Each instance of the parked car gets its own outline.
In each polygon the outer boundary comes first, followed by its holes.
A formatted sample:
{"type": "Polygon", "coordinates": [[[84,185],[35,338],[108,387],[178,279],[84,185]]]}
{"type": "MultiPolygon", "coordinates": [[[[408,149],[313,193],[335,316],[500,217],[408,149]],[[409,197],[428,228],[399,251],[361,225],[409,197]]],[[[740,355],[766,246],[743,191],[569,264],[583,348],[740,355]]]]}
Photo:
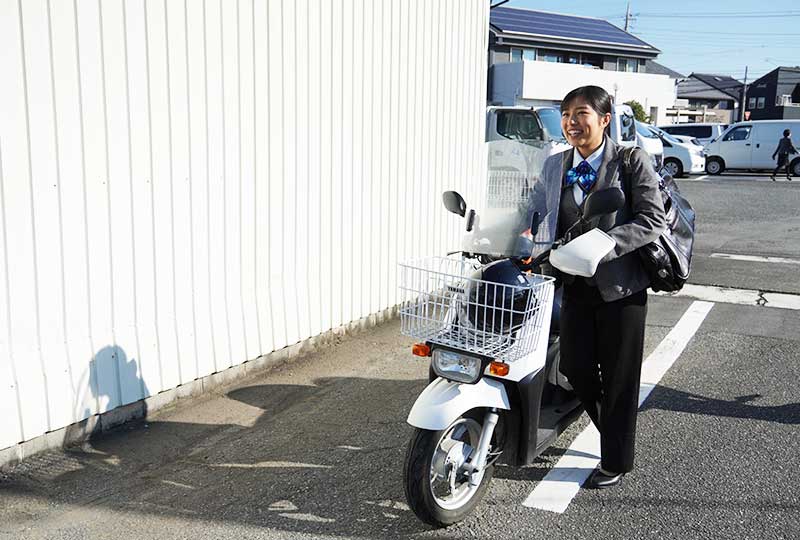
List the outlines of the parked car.
{"type": "Polygon", "coordinates": [[[707,144],[721,135],[728,126],[728,124],[716,123],[691,123],[687,124],[677,124],[657,126],[661,129],[672,135],[677,135],[690,136],[695,138],[704,145],[707,144]]]}
{"type": "MultiPolygon", "coordinates": [[[[776,161],[772,156],[785,129],[790,129],[794,135],[800,135],[800,120],[759,120],[761,121],[742,122],[731,125],[719,138],[705,147],[706,155],[706,170],[709,174],[716,175],[727,169],[772,170],[776,165],[776,161]]],[[[792,175],[800,177],[800,156],[793,155],[789,166],[792,175]]]]}
{"type": "Polygon", "coordinates": [[[651,156],[653,167],[657,172],[661,170],[663,165],[664,152],[664,148],[660,138],[657,134],[650,130],[648,125],[638,121],[634,121],[636,136],[635,144],[646,151],[651,156]]]}
{"type": "Polygon", "coordinates": [[[654,134],[660,138],[663,146],[664,156],[664,163],[663,168],[672,176],[676,178],[689,174],[696,174],[705,172],[705,155],[702,146],[689,142],[684,142],[655,126],[647,126],[654,134]]]}
{"type": "Polygon", "coordinates": [[[673,135],[666,132],[662,131],[663,133],[667,133],[672,137],[680,141],[680,142],[689,143],[701,147],[705,145],[696,138],[691,136],[679,135],[673,135]]]}

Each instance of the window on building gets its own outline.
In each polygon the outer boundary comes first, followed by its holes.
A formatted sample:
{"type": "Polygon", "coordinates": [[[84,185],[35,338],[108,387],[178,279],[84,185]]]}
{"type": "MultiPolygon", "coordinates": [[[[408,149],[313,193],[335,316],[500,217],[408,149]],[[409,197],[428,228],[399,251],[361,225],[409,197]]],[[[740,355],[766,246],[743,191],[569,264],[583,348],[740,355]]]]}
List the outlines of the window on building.
{"type": "Polygon", "coordinates": [[[730,131],[724,136],[723,141],[737,141],[744,140],[748,139],[752,126],[744,126],[737,128],[730,131]]]}
{"type": "Polygon", "coordinates": [[[756,108],[756,98],[754,97],[750,97],[748,100],[748,109],[752,109],[751,110],[756,108]]]}
{"type": "Polygon", "coordinates": [[[543,50],[539,50],[539,59],[548,62],[562,63],[565,61],[564,54],[557,51],[543,50]]]}
{"type": "Polygon", "coordinates": [[[520,62],[524,60],[529,61],[536,60],[536,49],[511,48],[511,62],[520,62]]]}
{"type": "Polygon", "coordinates": [[[765,97],[758,97],[757,102],[757,108],[759,109],[763,109],[765,106],[765,97]]]}
{"type": "Polygon", "coordinates": [[[575,65],[580,65],[598,68],[603,68],[603,58],[599,55],[586,54],[575,52],[571,52],[548,49],[528,50],[524,50],[525,60],[536,60],[557,63],[567,63],[575,65]]]}
{"type": "Polygon", "coordinates": [[[639,72],[639,63],[637,59],[619,58],[618,57],[617,68],[618,71],[627,72],[639,72]]]}
{"type": "Polygon", "coordinates": [[[601,56],[597,55],[585,54],[581,54],[581,64],[585,66],[589,66],[599,68],[603,68],[603,60],[601,56]]]}

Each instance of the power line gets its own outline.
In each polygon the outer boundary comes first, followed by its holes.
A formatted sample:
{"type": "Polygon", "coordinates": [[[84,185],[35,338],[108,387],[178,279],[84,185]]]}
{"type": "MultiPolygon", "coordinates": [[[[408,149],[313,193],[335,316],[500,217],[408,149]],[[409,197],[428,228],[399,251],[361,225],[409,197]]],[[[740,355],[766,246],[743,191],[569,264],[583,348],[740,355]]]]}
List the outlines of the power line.
{"type": "MultiPolygon", "coordinates": [[[[720,35],[741,37],[742,36],[763,36],[778,37],[783,36],[796,37],[800,37],[800,32],[790,33],[774,33],[768,32],[764,33],[756,32],[718,32],[702,30],[702,35],[720,35]]],[[[681,34],[697,35],[697,31],[689,30],[684,30],[644,29],[640,29],[640,33],[656,33],[668,35],[681,34]]]]}
{"type": "Polygon", "coordinates": [[[637,13],[634,15],[645,17],[682,18],[712,17],[716,18],[769,17],[791,17],[800,16],[800,10],[792,10],[788,11],[768,11],[746,12],[702,12],[682,13],[666,12],[662,13],[652,12],[637,13]]]}

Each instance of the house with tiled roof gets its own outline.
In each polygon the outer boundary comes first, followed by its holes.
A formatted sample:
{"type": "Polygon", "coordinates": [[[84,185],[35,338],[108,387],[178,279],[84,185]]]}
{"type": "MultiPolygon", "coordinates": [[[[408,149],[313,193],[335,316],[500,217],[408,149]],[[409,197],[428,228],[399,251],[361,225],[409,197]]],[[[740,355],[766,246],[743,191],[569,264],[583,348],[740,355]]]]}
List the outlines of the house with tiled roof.
{"type": "Polygon", "coordinates": [[[602,19],[514,8],[498,7],[491,10],[489,44],[489,101],[493,104],[543,106],[558,105],[565,94],[576,87],[591,84],[603,87],[619,102],[635,100],[641,103],[649,115],[656,121],[666,121],[666,111],[675,102],[675,72],[669,74],[653,62],[661,52],[656,47],[602,19]]]}
{"type": "Polygon", "coordinates": [[[692,111],[688,118],[697,121],[731,123],[739,120],[739,103],[742,93],[743,83],[729,76],[713,74],[692,73],[678,83],[677,95],[687,110],[683,114],[692,111]]]}

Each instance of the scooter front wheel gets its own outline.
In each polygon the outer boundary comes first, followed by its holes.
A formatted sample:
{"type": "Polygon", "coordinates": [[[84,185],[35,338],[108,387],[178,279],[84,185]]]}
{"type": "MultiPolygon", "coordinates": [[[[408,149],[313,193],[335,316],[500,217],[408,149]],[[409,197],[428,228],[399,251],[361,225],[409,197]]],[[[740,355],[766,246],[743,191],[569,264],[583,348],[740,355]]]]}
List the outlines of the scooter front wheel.
{"type": "Polygon", "coordinates": [[[470,415],[463,415],[442,431],[416,429],[407,448],[404,471],[404,487],[408,504],[420,520],[436,527],[444,527],[460,521],[470,513],[480,501],[489,485],[494,468],[491,464],[473,475],[479,475],[470,481],[470,473],[467,467],[468,458],[476,451],[481,433],[481,423],[470,415]]]}

